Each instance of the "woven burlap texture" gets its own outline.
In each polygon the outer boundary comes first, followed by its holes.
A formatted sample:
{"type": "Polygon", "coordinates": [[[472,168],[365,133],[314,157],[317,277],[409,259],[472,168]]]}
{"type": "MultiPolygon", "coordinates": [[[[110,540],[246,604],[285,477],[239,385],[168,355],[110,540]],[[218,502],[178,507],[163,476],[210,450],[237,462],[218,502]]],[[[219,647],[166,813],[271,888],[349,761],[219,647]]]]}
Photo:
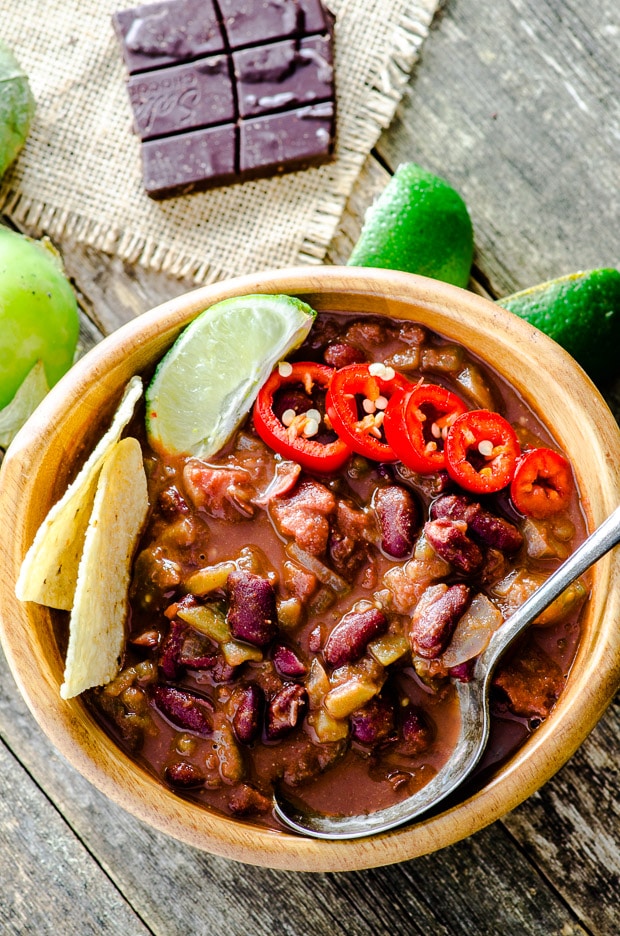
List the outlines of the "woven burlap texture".
{"type": "Polygon", "coordinates": [[[325,166],[279,177],[232,186],[157,203],[148,198],[142,190],[139,139],[134,135],[122,61],[111,23],[112,12],[133,5],[115,0],[18,0],[4,0],[0,33],[28,74],[37,103],[37,112],[26,147],[1,182],[0,207],[38,233],[72,238],[128,260],[204,283],[232,275],[301,263],[320,263],[336,230],[347,199],[366,156],[393,117],[438,2],[432,0],[330,0],[329,6],[336,15],[336,75],[338,110],[338,141],[335,161],[325,166]]]}

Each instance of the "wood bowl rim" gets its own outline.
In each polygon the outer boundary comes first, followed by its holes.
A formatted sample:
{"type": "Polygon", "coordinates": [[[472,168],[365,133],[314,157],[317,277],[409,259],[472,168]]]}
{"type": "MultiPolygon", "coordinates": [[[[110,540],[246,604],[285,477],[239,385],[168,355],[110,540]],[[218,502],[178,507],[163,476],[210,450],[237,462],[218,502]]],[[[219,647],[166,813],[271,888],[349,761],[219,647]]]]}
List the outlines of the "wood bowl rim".
{"type": "Polygon", "coordinates": [[[229,296],[255,292],[295,294],[322,309],[363,310],[371,302],[373,314],[388,314],[390,305],[412,306],[411,317],[466,345],[472,333],[478,341],[473,349],[483,358],[503,352],[512,361],[509,380],[529,400],[561,378],[571,382],[571,420],[580,426],[579,460],[568,443],[568,418],[561,415],[567,399],[558,393],[556,435],[574,464],[584,496],[583,507],[590,530],[601,522],[620,501],[620,431],[602,396],[579,366],[556,344],[521,319],[476,294],[426,278],[392,271],[347,267],[301,267],[245,276],[197,289],[166,302],[119,329],[86,354],[49,394],[8,450],[0,476],[2,599],[0,610],[0,638],[15,680],[38,724],[65,758],[104,794],[143,821],[185,843],[220,856],[267,867],[305,871],[345,871],[380,866],[417,857],[459,841],[510,811],[547,781],[573,753],[599,720],[620,682],[620,629],[614,626],[620,612],[620,557],[612,553],[601,560],[592,572],[592,593],[582,641],[568,684],[549,719],[482,790],[460,804],[425,821],[370,838],[341,842],[324,842],[259,828],[210,812],[177,796],[135,763],[129,760],[97,725],[80,699],[63,702],[58,693],[63,668],[58,651],[41,642],[51,631],[51,612],[33,603],[22,604],[14,597],[14,585],[23,555],[52,500],[35,496],[45,479],[51,487],[63,458],[62,421],[69,415],[84,427],[101,418],[101,398],[117,397],[129,376],[155,354],[146,354],[152,344],[158,358],[179,330],[203,308],[229,296]],[[592,479],[583,491],[585,468],[592,479]]]}

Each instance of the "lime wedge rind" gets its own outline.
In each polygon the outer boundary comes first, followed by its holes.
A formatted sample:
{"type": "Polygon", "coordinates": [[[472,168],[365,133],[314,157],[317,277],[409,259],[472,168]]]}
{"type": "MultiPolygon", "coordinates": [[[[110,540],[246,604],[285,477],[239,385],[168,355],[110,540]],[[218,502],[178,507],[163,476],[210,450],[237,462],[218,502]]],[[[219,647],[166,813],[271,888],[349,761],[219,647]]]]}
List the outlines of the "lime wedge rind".
{"type": "Polygon", "coordinates": [[[251,295],[224,300],[201,313],[181,334],[159,365],[146,394],[146,423],[149,442],[155,450],[172,454],[188,454],[208,459],[220,450],[251,408],[260,388],[277,362],[302,343],[310,330],[316,313],[303,301],[287,296],[251,295]]]}

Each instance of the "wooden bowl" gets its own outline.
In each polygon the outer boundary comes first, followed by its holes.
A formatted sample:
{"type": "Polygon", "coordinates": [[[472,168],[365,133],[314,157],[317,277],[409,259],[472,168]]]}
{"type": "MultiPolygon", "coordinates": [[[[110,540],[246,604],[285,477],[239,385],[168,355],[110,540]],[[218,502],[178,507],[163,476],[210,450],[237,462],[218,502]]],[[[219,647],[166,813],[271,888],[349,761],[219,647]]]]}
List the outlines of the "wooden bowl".
{"type": "Polygon", "coordinates": [[[98,726],[80,699],[60,700],[63,664],[54,635],[54,613],[36,604],[17,602],[13,591],[21,561],[50,505],[60,496],[85,448],[93,444],[131,375],[149,368],[197,313],[220,299],[252,292],[297,294],[316,308],[412,318],[469,347],[506,376],[550,428],[575,468],[588,527],[593,530],[620,502],[620,432],[600,394],[577,364],[558,346],[522,320],[474,294],[431,280],[391,271],[328,267],[285,270],[240,278],[199,289],[167,303],[128,324],[96,347],[53,389],[12,445],[3,465],[0,488],[1,638],[13,674],[39,725],[69,762],[109,797],[147,823],[185,842],[218,855],[274,868],[320,871],[350,870],[383,865],[419,856],[460,840],[508,812],[551,777],[583,741],[610,702],[620,678],[620,553],[608,554],[593,569],[591,597],[585,614],[580,647],[565,690],[548,720],[482,790],[455,807],[425,821],[377,837],[329,843],[261,829],[210,812],[181,799],[128,759],[98,726]]]}

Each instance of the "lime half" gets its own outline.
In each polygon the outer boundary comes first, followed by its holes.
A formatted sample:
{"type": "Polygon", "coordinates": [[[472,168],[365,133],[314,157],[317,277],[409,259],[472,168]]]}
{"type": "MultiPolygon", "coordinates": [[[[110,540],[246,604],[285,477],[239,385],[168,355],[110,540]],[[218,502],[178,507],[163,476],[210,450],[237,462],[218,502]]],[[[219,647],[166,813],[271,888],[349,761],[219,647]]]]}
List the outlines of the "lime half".
{"type": "Polygon", "coordinates": [[[146,426],[150,445],[160,453],[189,454],[204,458],[212,456],[224,445],[251,407],[260,388],[276,364],[303,341],[309,332],[316,314],[309,306],[296,298],[280,295],[249,295],[225,300],[204,311],[185,329],[160,363],[146,392],[146,426]]]}

